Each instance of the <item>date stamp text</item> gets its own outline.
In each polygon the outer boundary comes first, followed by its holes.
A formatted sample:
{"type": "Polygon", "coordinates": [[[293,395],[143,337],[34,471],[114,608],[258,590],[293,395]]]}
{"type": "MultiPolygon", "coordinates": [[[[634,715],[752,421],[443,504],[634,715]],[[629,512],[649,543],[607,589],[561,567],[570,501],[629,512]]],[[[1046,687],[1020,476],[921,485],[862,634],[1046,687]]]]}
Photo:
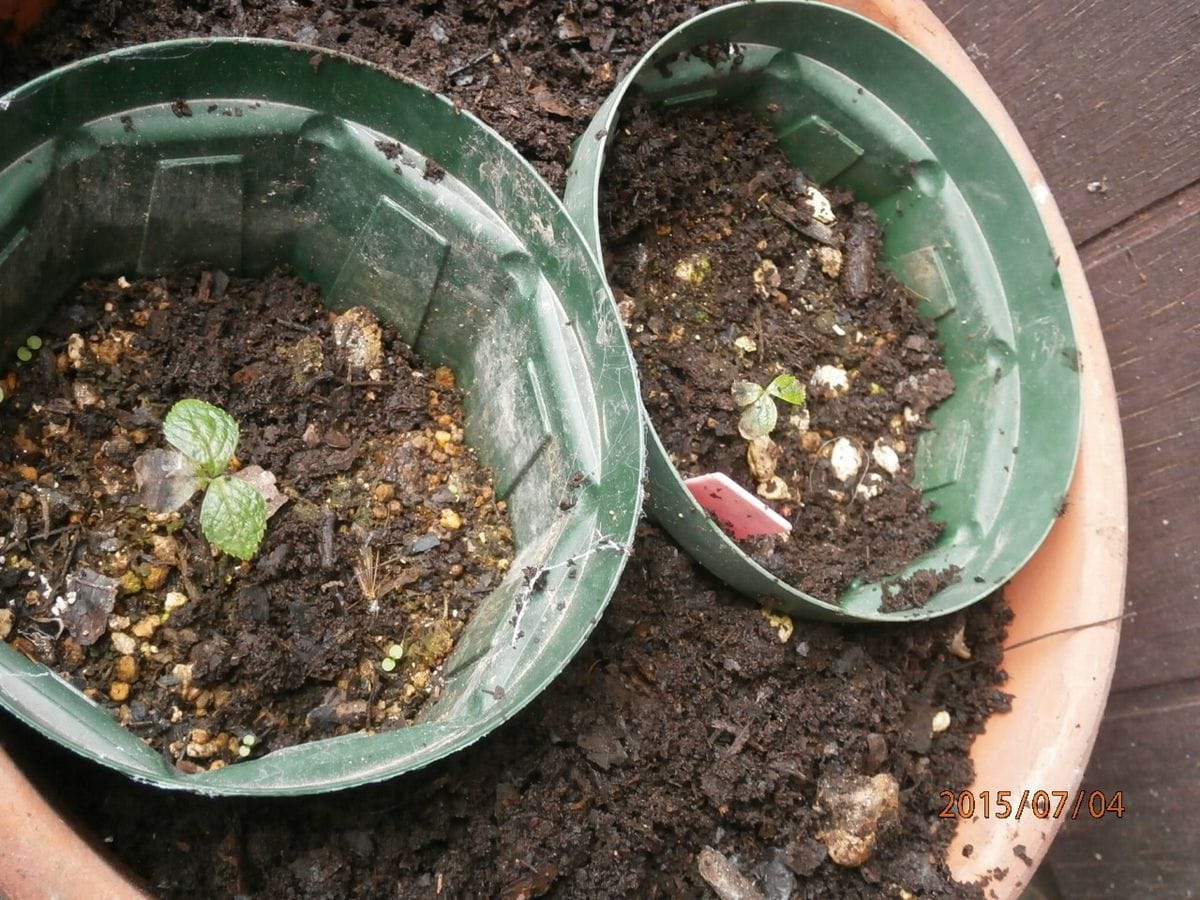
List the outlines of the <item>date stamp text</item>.
{"type": "Polygon", "coordinates": [[[958,819],[972,819],[979,816],[985,819],[1021,819],[1024,815],[1041,819],[1082,818],[1101,819],[1107,817],[1123,818],[1125,814],[1125,802],[1122,790],[1108,792],[1081,788],[1074,792],[1057,790],[1025,789],[1019,792],[1006,790],[992,791],[941,791],[938,796],[944,804],[939,813],[939,818],[958,819]]]}

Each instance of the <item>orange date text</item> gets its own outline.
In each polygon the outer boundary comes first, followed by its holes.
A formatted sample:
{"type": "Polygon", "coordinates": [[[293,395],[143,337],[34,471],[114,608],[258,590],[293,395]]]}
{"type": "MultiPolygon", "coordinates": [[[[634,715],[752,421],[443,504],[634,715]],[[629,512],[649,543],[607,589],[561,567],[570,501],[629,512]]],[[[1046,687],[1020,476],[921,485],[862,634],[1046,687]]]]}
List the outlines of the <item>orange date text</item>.
{"type": "Polygon", "coordinates": [[[1110,791],[1079,789],[1075,791],[1032,789],[1027,788],[1020,791],[1001,790],[995,791],[986,790],[940,791],[939,797],[943,804],[938,814],[939,818],[966,819],[1020,819],[1027,816],[1041,819],[1082,818],[1101,819],[1107,817],[1123,818],[1125,814],[1124,796],[1121,790],[1110,791]]]}

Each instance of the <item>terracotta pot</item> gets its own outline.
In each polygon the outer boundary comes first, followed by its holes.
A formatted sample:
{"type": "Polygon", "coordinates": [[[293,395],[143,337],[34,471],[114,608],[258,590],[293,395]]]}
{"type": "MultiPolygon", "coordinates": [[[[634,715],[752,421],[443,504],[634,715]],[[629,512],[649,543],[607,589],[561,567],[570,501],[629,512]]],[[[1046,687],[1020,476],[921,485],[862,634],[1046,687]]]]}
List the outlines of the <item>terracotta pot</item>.
{"type": "MultiPolygon", "coordinates": [[[[1063,632],[1006,652],[1003,664],[1010,677],[1005,687],[1014,696],[1012,712],[994,717],[971,749],[977,776],[972,792],[1010,790],[1015,806],[1025,789],[1077,792],[1100,724],[1117,658],[1120,619],[1082,630],[1069,630],[1122,615],[1127,553],[1127,517],[1124,454],[1115,389],[1096,310],[1074,245],[1044,179],[1016,127],[965,52],[923,3],[912,0],[872,0],[841,5],[870,8],[871,17],[893,29],[937,63],[983,110],[1017,162],[1037,202],[1056,253],[1075,328],[1083,374],[1083,431],[1078,462],[1064,513],[1037,554],[1005,589],[1015,614],[1008,641],[1011,646],[1041,635],[1063,632]]],[[[997,867],[1008,870],[1008,877],[992,886],[996,898],[1016,898],[1033,877],[1063,819],[1039,819],[1026,814],[1021,820],[978,817],[961,823],[947,861],[958,880],[975,880],[997,867]],[[1021,866],[1011,850],[1021,844],[1031,863],[1021,866]],[[969,844],[973,849],[969,858],[961,852],[969,844]]]]}
{"type": "Polygon", "coordinates": [[[3,836],[3,847],[0,851],[0,897],[22,900],[73,897],[83,894],[115,900],[148,896],[135,887],[130,877],[95,848],[94,837],[84,830],[77,830],[43,799],[15,766],[10,758],[0,748],[0,785],[4,786],[0,800],[0,832],[3,836]]]}
{"type": "MultiPolygon", "coordinates": [[[[1123,452],[1114,386],[1096,312],[1073,244],[1041,174],[1007,114],[967,56],[927,8],[916,0],[839,0],[841,4],[890,27],[940,65],[985,112],[1019,164],[1038,202],[1046,228],[1061,259],[1061,275],[1071,306],[1083,364],[1084,426],[1079,461],[1070,492],[1068,509],[1037,554],[1006,590],[1015,614],[1009,644],[1118,616],[1122,612],[1127,542],[1123,452]]],[[[972,791],[1011,791],[1017,799],[1023,790],[1077,791],[1101,719],[1117,653],[1119,621],[1067,632],[1013,649],[1003,660],[1011,678],[1006,687],[1014,696],[1012,712],[994,717],[971,751],[979,775],[972,791]]],[[[0,863],[0,895],[19,897],[72,896],[84,884],[92,896],[131,897],[144,896],[78,833],[39,797],[0,750],[0,782],[8,786],[0,801],[0,832],[5,835],[0,863]],[[61,860],[71,859],[69,875],[61,860]]],[[[1047,851],[1062,819],[1025,816],[1020,820],[979,817],[962,823],[950,849],[949,866],[960,881],[980,878],[996,867],[1009,870],[1007,879],[993,883],[991,897],[1017,898],[1047,851]],[[1033,864],[1020,866],[1011,848],[1022,844],[1033,864]],[[961,852],[968,843],[974,848],[969,858],[961,852]]]]}
{"type": "Polygon", "coordinates": [[[0,0],[0,33],[8,44],[16,44],[23,33],[38,23],[42,17],[54,4],[57,0],[0,0]]]}

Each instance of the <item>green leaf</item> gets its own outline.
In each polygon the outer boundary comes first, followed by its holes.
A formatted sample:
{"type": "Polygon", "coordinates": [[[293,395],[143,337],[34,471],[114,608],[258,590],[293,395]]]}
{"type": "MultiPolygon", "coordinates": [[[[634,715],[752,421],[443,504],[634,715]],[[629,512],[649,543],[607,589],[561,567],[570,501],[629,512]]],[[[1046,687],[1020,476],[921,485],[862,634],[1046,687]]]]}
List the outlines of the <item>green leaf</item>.
{"type": "Polygon", "coordinates": [[[224,552],[244,560],[250,559],[257,552],[266,528],[266,504],[262,495],[256,488],[244,481],[230,476],[221,476],[211,481],[206,492],[200,514],[201,526],[206,538],[224,552]]]}
{"type": "Polygon", "coordinates": [[[764,390],[760,385],[748,381],[740,380],[733,383],[731,391],[736,404],[740,407],[747,407],[753,404],[763,396],[764,390]]]}
{"type": "Polygon", "coordinates": [[[784,373],[772,380],[766,389],[767,393],[791,404],[799,406],[805,404],[806,394],[805,389],[793,375],[784,373]]]}
{"type": "Polygon", "coordinates": [[[775,427],[777,419],[777,412],[775,404],[769,395],[764,392],[757,400],[745,409],[739,420],[739,432],[744,439],[751,440],[769,434],[775,427]]]}
{"type": "Polygon", "coordinates": [[[222,409],[199,399],[185,399],[176,403],[168,413],[163,422],[163,432],[166,440],[186,456],[195,461],[203,472],[212,478],[218,476],[226,469],[235,452],[239,436],[239,430],[236,421],[222,409]]]}

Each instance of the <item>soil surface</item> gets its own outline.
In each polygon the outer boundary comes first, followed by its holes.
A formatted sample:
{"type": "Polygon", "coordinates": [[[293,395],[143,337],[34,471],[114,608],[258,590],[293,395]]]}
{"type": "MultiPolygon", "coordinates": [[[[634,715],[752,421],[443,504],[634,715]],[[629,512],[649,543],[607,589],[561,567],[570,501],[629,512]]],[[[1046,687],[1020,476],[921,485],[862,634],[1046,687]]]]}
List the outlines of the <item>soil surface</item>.
{"type": "MultiPolygon", "coordinates": [[[[943,857],[955,823],[938,818],[940,790],[963,790],[972,780],[969,745],[992,712],[1005,707],[998,664],[1008,610],[999,594],[948,620],[884,629],[840,628],[802,623],[776,622],[708,577],[653,526],[646,526],[609,610],[573,663],[521,716],[472,748],[414,775],[325,798],[268,801],[208,800],[142,787],[43,741],[6,717],[0,717],[0,738],[32,777],[161,896],[361,897],[494,896],[508,897],[713,896],[700,872],[721,869],[752,879],[765,897],[897,897],[903,889],[921,896],[981,896],[980,889],[950,882],[943,857]],[[895,779],[895,811],[879,806],[873,859],[858,868],[834,863],[835,817],[852,776],[895,779]],[[950,728],[933,735],[933,714],[950,712],[950,728]]],[[[720,0],[556,3],[440,0],[407,4],[318,1],[284,5],[257,0],[163,3],[151,0],[65,1],[18,49],[2,48],[0,83],[7,88],[65,61],[135,42],[194,35],[243,34],[305,41],[344,50],[402,72],[450,96],[494,126],[561,190],[572,142],[621,74],[670,27],[720,0]]]]}
{"type": "MultiPolygon", "coordinates": [[[[638,360],[644,403],[664,444],[683,477],[723,471],[766,501],[793,525],[790,534],[748,538],[746,551],[781,579],[821,599],[833,601],[858,575],[869,581],[893,574],[934,544],[944,526],[929,517],[929,505],[911,482],[918,434],[929,426],[927,411],[954,391],[932,324],[919,320],[916,298],[876,263],[880,235],[872,211],[842,191],[822,192],[789,166],[768,127],[747,113],[730,108],[660,107],[636,102],[624,114],[604,172],[600,202],[607,267],[638,360]],[[794,378],[806,394],[799,403],[765,398],[777,406],[778,425],[767,434],[749,433],[740,424],[745,407],[731,390],[743,382],[762,389],[779,376],[794,378]]],[[[919,605],[927,596],[908,582],[901,605],[919,605]]],[[[953,573],[921,580],[935,592],[953,573]]]]}
{"type": "Polygon", "coordinates": [[[993,711],[1006,707],[994,676],[1007,611],[999,594],[959,616],[902,629],[846,629],[798,622],[785,642],[776,624],[706,576],[654,528],[645,529],[616,596],[591,639],[570,666],[522,715],[474,747],[414,775],[329,797],[288,800],[207,800],[143,787],[28,738],[9,746],[27,769],[55,771],[54,789],[159,896],[378,897],[478,896],[639,897],[707,896],[696,855],[711,845],[772,897],[898,897],[900,887],[922,897],[977,895],[950,881],[942,858],[955,822],[937,817],[940,789],[959,790],[970,782],[968,747],[993,711]],[[858,869],[835,865],[819,836],[830,827],[830,812],[816,807],[818,789],[844,774],[893,776],[899,788],[899,815],[881,832],[873,860],[858,869]],[[932,716],[941,709],[952,715],[948,730],[931,734],[932,716]],[[959,630],[973,658],[965,663],[950,652],[959,630]]]}
{"type": "Polygon", "coordinates": [[[184,771],[220,766],[297,743],[355,731],[401,727],[440,690],[440,669],[480,597],[499,581],[514,551],[504,503],[494,498],[490,476],[463,445],[461,398],[449,369],[422,369],[404,344],[362,307],[335,316],[324,309],[317,289],[281,272],[258,282],[206,271],[196,279],[88,282],[53,321],[30,360],[10,372],[0,413],[0,531],[7,536],[0,585],[9,601],[8,638],[23,654],[58,670],[184,771]],[[161,422],[174,401],[198,398],[226,410],[241,427],[236,459],[271,473],[278,501],[257,554],[247,562],[211,550],[199,524],[199,495],[176,512],[158,515],[141,506],[134,468],[163,444],[161,422]]]}

